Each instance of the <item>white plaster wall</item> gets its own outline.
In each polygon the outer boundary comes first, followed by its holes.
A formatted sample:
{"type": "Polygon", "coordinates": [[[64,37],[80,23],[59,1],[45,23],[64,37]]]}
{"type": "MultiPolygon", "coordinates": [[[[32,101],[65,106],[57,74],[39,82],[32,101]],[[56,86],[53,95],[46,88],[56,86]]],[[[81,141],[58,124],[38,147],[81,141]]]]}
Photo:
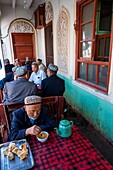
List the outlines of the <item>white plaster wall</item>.
{"type": "MultiPolygon", "coordinates": [[[[75,68],[74,60],[75,56],[74,49],[75,44],[73,43],[75,38],[75,34],[73,24],[74,24],[75,16],[75,4],[74,0],[50,0],[51,3],[53,7],[53,18],[54,16],[53,21],[53,40],[54,56],[54,63],[57,64],[57,25],[58,21],[59,13],[62,7],[66,8],[67,12],[68,10],[69,16],[69,64],[68,62],[69,66],[69,72],[68,74],[72,76],[74,71],[73,69],[75,68]]],[[[63,74],[62,72],[61,74],[63,74]]],[[[66,76],[65,74],[64,76],[66,76]]]]}
{"type": "Polygon", "coordinates": [[[1,23],[1,35],[3,38],[2,37],[3,42],[3,46],[4,46],[3,50],[4,52],[4,56],[2,57],[7,58],[9,58],[10,62],[13,63],[13,59],[11,51],[11,47],[8,31],[8,29],[12,21],[19,18],[23,18],[27,19],[32,23],[34,24],[33,13],[33,11],[31,10],[27,10],[20,6],[15,9],[12,9],[12,7],[8,5],[2,5],[2,6],[1,10],[2,8],[1,23]]]}
{"type": "Polygon", "coordinates": [[[39,58],[42,59],[42,64],[43,62],[46,66],[46,62],[45,51],[45,43],[44,36],[45,38],[44,33],[44,28],[40,29],[37,29],[37,35],[38,45],[37,49],[38,47],[38,56],[35,58],[39,58]]]}
{"type": "MultiPolygon", "coordinates": [[[[57,63],[57,25],[59,13],[62,6],[63,6],[68,10],[70,17],[70,23],[69,32],[70,30],[69,39],[69,71],[70,69],[69,76],[73,76],[73,81],[72,83],[77,86],[89,92],[98,97],[111,103],[113,103],[113,69],[113,59],[111,60],[110,80],[109,85],[108,94],[105,94],[84,84],[76,82],[74,79],[75,79],[75,71],[76,65],[75,67],[76,51],[75,47],[76,45],[76,36],[73,25],[75,20],[76,20],[76,0],[50,0],[51,3],[53,7],[54,16],[53,21],[53,31],[54,53],[54,63],[58,64],[57,63]]],[[[112,43],[112,52],[113,51],[113,44],[112,43]]],[[[112,54],[111,58],[113,58],[113,52],[112,54]]],[[[49,0],[45,1],[47,2],[49,0]]],[[[64,76],[66,77],[65,74],[64,76]]]]}
{"type": "Polygon", "coordinates": [[[5,72],[3,59],[2,55],[1,42],[0,43],[0,57],[2,64],[2,69],[0,71],[0,80],[4,78],[5,76],[5,72]]]}

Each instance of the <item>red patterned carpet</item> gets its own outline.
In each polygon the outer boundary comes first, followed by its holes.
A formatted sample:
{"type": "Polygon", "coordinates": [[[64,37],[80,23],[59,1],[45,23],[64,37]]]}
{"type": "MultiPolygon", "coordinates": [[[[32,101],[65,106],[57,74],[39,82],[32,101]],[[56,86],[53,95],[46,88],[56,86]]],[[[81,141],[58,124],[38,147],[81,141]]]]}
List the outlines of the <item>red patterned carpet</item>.
{"type": "Polygon", "coordinates": [[[36,138],[37,137],[32,137],[29,141],[30,146],[32,151],[35,163],[34,170],[38,169],[43,170],[47,170],[45,169],[52,170],[112,170],[113,168],[104,158],[90,142],[90,141],[83,136],[80,132],[77,127],[73,126],[73,132],[71,137],[67,138],[61,138],[61,137],[57,135],[56,131],[52,131],[49,136],[48,140],[44,143],[40,143],[36,138]]]}

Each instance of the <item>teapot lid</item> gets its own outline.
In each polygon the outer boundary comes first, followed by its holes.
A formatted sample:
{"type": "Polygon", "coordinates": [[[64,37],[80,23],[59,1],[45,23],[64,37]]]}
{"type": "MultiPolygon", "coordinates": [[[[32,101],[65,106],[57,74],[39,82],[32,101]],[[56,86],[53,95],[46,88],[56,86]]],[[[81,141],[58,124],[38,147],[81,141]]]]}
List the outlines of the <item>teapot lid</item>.
{"type": "Polygon", "coordinates": [[[61,120],[60,123],[61,125],[65,125],[65,126],[69,125],[69,121],[67,120],[61,120]]]}

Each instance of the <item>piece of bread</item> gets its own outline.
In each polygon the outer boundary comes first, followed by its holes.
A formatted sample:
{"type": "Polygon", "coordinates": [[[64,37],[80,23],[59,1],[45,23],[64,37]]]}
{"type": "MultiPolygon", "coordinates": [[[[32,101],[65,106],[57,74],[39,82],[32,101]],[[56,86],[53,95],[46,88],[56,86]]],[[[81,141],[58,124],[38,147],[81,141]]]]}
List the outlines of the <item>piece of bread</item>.
{"type": "Polygon", "coordinates": [[[21,149],[26,149],[27,148],[27,144],[25,143],[23,143],[23,144],[19,146],[19,149],[23,150],[21,149]]]}
{"type": "Polygon", "coordinates": [[[20,150],[17,151],[17,156],[20,157],[20,154],[23,152],[20,150]]]}
{"type": "Polygon", "coordinates": [[[6,147],[3,151],[4,155],[7,156],[9,151],[8,147],[7,149],[6,147]]]}
{"type": "Polygon", "coordinates": [[[9,160],[13,160],[14,158],[14,154],[12,152],[8,152],[8,155],[7,156],[9,160]]]}
{"type": "Polygon", "coordinates": [[[28,156],[28,149],[27,148],[23,148],[22,151],[23,152],[25,152],[28,156]]]}
{"type": "Polygon", "coordinates": [[[27,156],[26,152],[22,151],[23,152],[19,155],[21,160],[25,159],[27,156]]]}
{"type": "Polygon", "coordinates": [[[9,147],[10,149],[11,146],[15,146],[15,143],[14,142],[10,142],[9,147]]]}
{"type": "Polygon", "coordinates": [[[11,142],[9,145],[9,151],[12,152],[12,150],[16,147],[15,144],[16,143],[11,142]]]}
{"type": "Polygon", "coordinates": [[[17,153],[19,149],[16,147],[11,151],[16,154],[17,154],[17,153]]]}

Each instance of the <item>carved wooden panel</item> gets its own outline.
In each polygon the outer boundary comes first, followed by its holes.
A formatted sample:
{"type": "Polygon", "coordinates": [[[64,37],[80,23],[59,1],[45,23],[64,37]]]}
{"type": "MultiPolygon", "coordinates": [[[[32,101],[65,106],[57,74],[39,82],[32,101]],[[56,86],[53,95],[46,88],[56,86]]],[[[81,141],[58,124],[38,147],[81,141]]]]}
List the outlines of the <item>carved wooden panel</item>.
{"type": "Polygon", "coordinates": [[[15,32],[22,33],[33,33],[34,32],[32,26],[28,23],[24,21],[18,21],[14,22],[14,23],[11,27],[10,31],[11,33],[13,32],[17,33],[15,32]]]}
{"type": "Polygon", "coordinates": [[[45,11],[45,20],[46,24],[53,20],[53,8],[50,2],[48,2],[47,4],[46,2],[45,11]]]}
{"type": "Polygon", "coordinates": [[[58,42],[57,45],[58,49],[57,47],[58,52],[57,50],[58,56],[57,54],[58,60],[58,64],[59,70],[64,71],[62,72],[68,73],[68,57],[69,43],[68,45],[69,41],[68,39],[69,35],[69,18],[66,12],[62,10],[59,16],[58,25],[57,38],[58,42]]]}

